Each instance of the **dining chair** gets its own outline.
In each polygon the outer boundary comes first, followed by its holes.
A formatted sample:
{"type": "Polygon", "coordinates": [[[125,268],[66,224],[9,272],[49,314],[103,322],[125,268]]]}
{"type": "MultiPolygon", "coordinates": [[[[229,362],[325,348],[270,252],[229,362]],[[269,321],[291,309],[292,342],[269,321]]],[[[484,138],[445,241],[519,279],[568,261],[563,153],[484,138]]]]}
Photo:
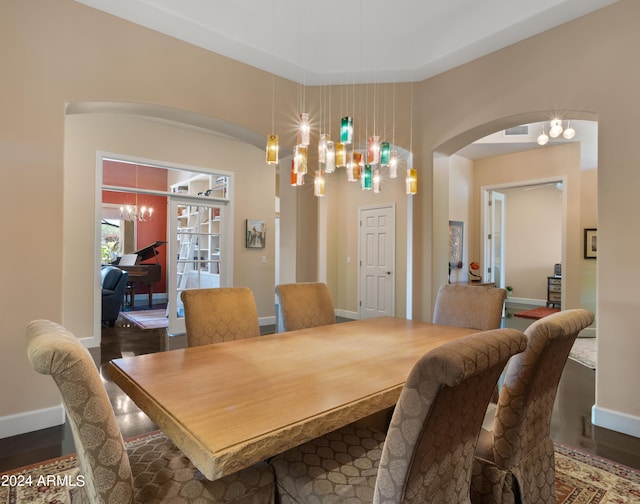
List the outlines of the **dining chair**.
{"type": "Polygon", "coordinates": [[[512,359],[506,371],[503,386],[500,392],[492,430],[482,429],[474,463],[471,490],[472,503],[476,504],[494,503],[556,504],[554,445],[550,437],[550,425],[553,407],[560,378],[574,341],[581,330],[592,324],[594,316],[591,312],[581,309],[572,309],[559,312],[536,321],[525,330],[528,341],[526,350],[512,359]]]}
{"type": "Polygon", "coordinates": [[[88,502],[92,504],[118,503],[125,504],[136,502],[153,503],[169,502],[177,504],[185,503],[274,504],[275,488],[272,468],[263,462],[215,481],[207,480],[165,435],[151,436],[149,442],[130,448],[125,446],[115,415],[97,368],[88,351],[74,335],[58,324],[47,320],[35,320],[28,324],[26,331],[28,359],[38,373],[51,375],[59,390],[75,444],[79,466],[85,482],[84,486],[76,486],[72,492],[72,502],[88,502]]]}
{"type": "Polygon", "coordinates": [[[482,330],[496,329],[501,326],[503,308],[506,297],[506,290],[501,288],[460,284],[445,284],[440,286],[437,295],[434,310],[433,323],[482,330]]]}
{"type": "Polygon", "coordinates": [[[278,305],[279,323],[279,330],[288,331],[331,324],[336,323],[335,311],[329,289],[325,283],[315,282],[304,282],[302,283],[280,284],[275,287],[278,305]]]}
{"type": "Polygon", "coordinates": [[[367,428],[347,426],[280,454],[269,460],[275,472],[277,495],[281,504],[324,504],[341,502],[356,503],[469,503],[469,486],[474,453],[484,414],[494,385],[508,358],[526,348],[526,337],[515,329],[499,329],[492,331],[469,335],[445,344],[424,355],[413,367],[402,390],[387,434],[367,428]]]}
{"type": "Polygon", "coordinates": [[[187,346],[191,347],[251,337],[260,336],[260,330],[257,309],[253,293],[249,287],[233,287],[231,288],[219,288],[189,289],[181,292],[181,299],[184,305],[187,346]]]}

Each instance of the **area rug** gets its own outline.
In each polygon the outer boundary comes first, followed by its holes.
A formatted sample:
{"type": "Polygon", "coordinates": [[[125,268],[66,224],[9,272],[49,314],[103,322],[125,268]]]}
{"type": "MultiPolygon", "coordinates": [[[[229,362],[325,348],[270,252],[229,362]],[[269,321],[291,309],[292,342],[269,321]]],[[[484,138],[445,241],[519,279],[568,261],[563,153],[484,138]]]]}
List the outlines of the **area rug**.
{"type": "Polygon", "coordinates": [[[622,503],[640,503],[640,471],[625,466],[597,456],[593,455],[555,443],[556,458],[556,500],[557,504],[583,503],[587,504],[622,503]]]}
{"type": "MultiPolygon", "coordinates": [[[[640,501],[640,471],[610,461],[560,444],[556,444],[556,482],[557,504],[578,504],[632,503],[640,501]]],[[[84,480],[79,472],[76,456],[71,455],[0,474],[0,504],[70,504],[69,492],[73,485],[82,485],[84,480]]],[[[145,442],[161,434],[155,432],[125,441],[128,446],[145,442]]]]}
{"type": "Polygon", "coordinates": [[[594,370],[596,369],[596,338],[588,337],[590,338],[576,338],[576,339],[570,353],[569,358],[594,370]]]}
{"type": "Polygon", "coordinates": [[[514,316],[523,318],[532,319],[539,319],[560,311],[561,310],[557,308],[543,307],[537,307],[537,308],[520,312],[515,313],[514,316]]]}
{"type": "Polygon", "coordinates": [[[141,310],[126,312],[120,312],[121,317],[131,322],[141,329],[149,329],[168,328],[168,320],[166,310],[167,309],[163,308],[162,309],[146,310],[141,310]]]}

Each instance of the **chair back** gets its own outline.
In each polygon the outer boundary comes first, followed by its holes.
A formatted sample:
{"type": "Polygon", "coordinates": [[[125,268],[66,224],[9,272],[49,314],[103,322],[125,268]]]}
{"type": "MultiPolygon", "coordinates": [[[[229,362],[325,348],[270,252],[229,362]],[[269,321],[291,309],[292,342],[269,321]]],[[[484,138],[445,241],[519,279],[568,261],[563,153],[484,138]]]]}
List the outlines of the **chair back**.
{"type": "Polygon", "coordinates": [[[501,288],[456,284],[443,284],[438,291],[434,311],[433,323],[439,324],[470,328],[480,330],[488,330],[500,328],[504,303],[506,296],[506,290],[501,288]]]}
{"type": "Polygon", "coordinates": [[[28,358],[33,368],[39,373],[52,376],[61,393],[63,403],[72,432],[81,471],[85,478],[85,490],[91,504],[115,502],[126,504],[134,501],[133,481],[130,464],[116,418],[95,364],[88,351],[77,338],[60,325],[46,320],[36,320],[29,323],[26,329],[27,348],[28,358]]]}
{"type": "Polygon", "coordinates": [[[259,319],[255,300],[251,289],[246,287],[234,287],[230,288],[220,288],[190,289],[182,291],[181,296],[185,312],[185,324],[187,336],[187,345],[190,347],[258,336],[260,335],[259,319]]]}
{"type": "Polygon", "coordinates": [[[395,409],[383,449],[376,481],[374,503],[422,503],[427,502],[470,503],[469,491],[474,454],[484,415],[495,384],[509,358],[526,348],[526,337],[519,331],[512,329],[498,329],[464,337],[441,346],[422,357],[411,371],[395,409]]]}
{"type": "Polygon", "coordinates": [[[302,283],[282,284],[276,286],[275,290],[279,307],[279,320],[282,330],[288,331],[337,323],[330,293],[326,284],[317,282],[302,283]]]}
{"type": "Polygon", "coordinates": [[[124,293],[128,276],[127,272],[114,266],[105,266],[101,268],[101,288],[113,291],[121,290],[124,293]]]}
{"type": "Polygon", "coordinates": [[[553,447],[549,439],[552,411],[561,375],[574,342],[580,331],[593,323],[594,315],[585,309],[573,309],[559,312],[535,321],[525,331],[528,341],[527,350],[512,359],[507,369],[498,402],[493,428],[494,443],[493,448],[494,461],[500,467],[509,469],[517,466],[547,439],[552,453],[553,447]]]}

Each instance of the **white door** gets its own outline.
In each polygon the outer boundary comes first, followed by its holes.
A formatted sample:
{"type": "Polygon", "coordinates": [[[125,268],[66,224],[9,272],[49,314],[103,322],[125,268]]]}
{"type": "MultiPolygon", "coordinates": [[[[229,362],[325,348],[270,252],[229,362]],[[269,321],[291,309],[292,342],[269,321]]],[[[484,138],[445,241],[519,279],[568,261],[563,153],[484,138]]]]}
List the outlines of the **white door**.
{"type": "Polygon", "coordinates": [[[505,194],[494,191],[488,191],[487,196],[487,200],[488,208],[485,214],[486,218],[485,231],[485,281],[491,282],[495,282],[497,287],[505,288],[505,271],[504,264],[505,242],[504,230],[505,224],[505,194]]]}
{"type": "Polygon", "coordinates": [[[168,334],[173,335],[185,334],[184,311],[180,295],[183,290],[199,288],[213,288],[227,286],[227,260],[225,253],[227,206],[222,202],[217,203],[198,200],[194,198],[171,196],[170,203],[168,257],[172,259],[167,262],[168,270],[168,317],[169,321],[168,334]]]}
{"type": "Polygon", "coordinates": [[[361,319],[382,316],[394,316],[395,310],[395,218],[394,206],[360,208],[359,212],[360,228],[360,257],[359,261],[360,269],[360,285],[359,289],[360,299],[359,314],[361,319]]]}

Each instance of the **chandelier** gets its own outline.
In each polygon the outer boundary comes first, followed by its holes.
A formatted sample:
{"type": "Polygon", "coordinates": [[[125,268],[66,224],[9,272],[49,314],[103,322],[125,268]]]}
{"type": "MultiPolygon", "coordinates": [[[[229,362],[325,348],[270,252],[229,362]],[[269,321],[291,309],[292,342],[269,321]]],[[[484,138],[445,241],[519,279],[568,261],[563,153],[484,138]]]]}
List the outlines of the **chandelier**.
{"type": "MultiPolygon", "coordinates": [[[[153,213],[153,208],[145,206],[138,207],[137,203],[136,205],[128,205],[120,207],[120,216],[121,220],[128,221],[138,221],[142,222],[151,220],[153,213]]],[[[137,194],[136,197],[137,200],[137,194]]]]}
{"type": "Polygon", "coordinates": [[[557,138],[562,134],[563,138],[567,140],[573,139],[576,133],[575,130],[571,125],[570,121],[567,121],[567,129],[563,128],[562,119],[555,118],[550,121],[549,128],[549,135],[546,134],[543,126],[542,132],[537,138],[537,143],[542,146],[547,144],[551,138],[553,139],[557,138]]]}
{"type": "MultiPolygon", "coordinates": [[[[153,213],[153,208],[149,206],[138,206],[138,194],[136,191],[135,195],[135,204],[129,205],[124,205],[120,207],[120,219],[126,221],[138,221],[142,222],[151,220],[153,213]]],[[[135,164],[135,186],[136,190],[139,188],[139,165],[135,164]]]]}
{"type": "MultiPolygon", "coordinates": [[[[359,182],[362,190],[380,193],[383,179],[383,169],[390,179],[398,178],[398,151],[394,148],[395,132],[395,83],[393,89],[393,134],[391,139],[382,138],[376,130],[376,95],[377,85],[374,83],[373,112],[373,132],[369,133],[369,105],[365,109],[364,134],[360,135],[362,143],[367,145],[359,153],[356,149],[356,139],[354,121],[356,99],[355,84],[352,86],[353,98],[350,110],[348,92],[345,106],[340,105],[341,111],[337,139],[331,139],[331,111],[331,86],[321,88],[319,109],[320,113],[317,150],[318,167],[314,170],[309,166],[308,159],[311,137],[311,119],[306,107],[306,86],[302,82],[298,87],[297,140],[293,150],[294,154],[291,164],[291,186],[299,186],[304,184],[306,175],[312,170],[315,175],[313,179],[314,195],[320,197],[325,196],[326,186],[325,176],[344,168],[348,182],[359,182]]],[[[278,164],[279,137],[275,132],[274,112],[275,108],[275,80],[272,76],[271,133],[267,135],[266,152],[266,164],[278,164]]],[[[406,194],[411,195],[417,194],[417,170],[411,166],[412,156],[410,154],[405,178],[406,194]]],[[[362,36],[363,28],[362,13],[363,5],[361,0],[360,33],[360,52],[362,53],[362,36]]],[[[275,2],[273,12],[273,45],[275,48],[275,2]]],[[[413,113],[411,109],[411,139],[412,132],[413,113]]],[[[304,19],[304,2],[302,2],[302,19],[304,19]]],[[[366,84],[367,102],[369,86],[366,84]]],[[[413,93],[411,106],[413,109],[413,93]]]]}
{"type": "MultiPolygon", "coordinates": [[[[314,195],[320,197],[325,196],[326,184],[325,176],[344,168],[348,182],[359,182],[361,190],[381,193],[383,177],[383,171],[390,180],[398,177],[399,155],[392,138],[387,140],[375,133],[375,120],[373,133],[369,134],[365,120],[365,129],[366,148],[355,149],[354,116],[348,113],[340,118],[337,137],[335,143],[331,138],[331,134],[322,129],[324,121],[320,118],[321,127],[318,134],[318,168],[312,171],[308,162],[308,155],[310,147],[311,120],[308,112],[299,112],[298,117],[297,140],[294,149],[294,155],[291,165],[291,186],[302,186],[308,173],[314,174],[314,195]]],[[[407,195],[417,194],[417,170],[409,165],[406,171],[405,185],[407,195]]],[[[269,153],[278,150],[274,145],[278,137],[272,132],[267,138],[267,163],[277,163],[277,158],[269,153]]],[[[393,128],[395,137],[395,111],[394,109],[393,128]]],[[[323,109],[322,98],[319,109],[323,109]]]]}

